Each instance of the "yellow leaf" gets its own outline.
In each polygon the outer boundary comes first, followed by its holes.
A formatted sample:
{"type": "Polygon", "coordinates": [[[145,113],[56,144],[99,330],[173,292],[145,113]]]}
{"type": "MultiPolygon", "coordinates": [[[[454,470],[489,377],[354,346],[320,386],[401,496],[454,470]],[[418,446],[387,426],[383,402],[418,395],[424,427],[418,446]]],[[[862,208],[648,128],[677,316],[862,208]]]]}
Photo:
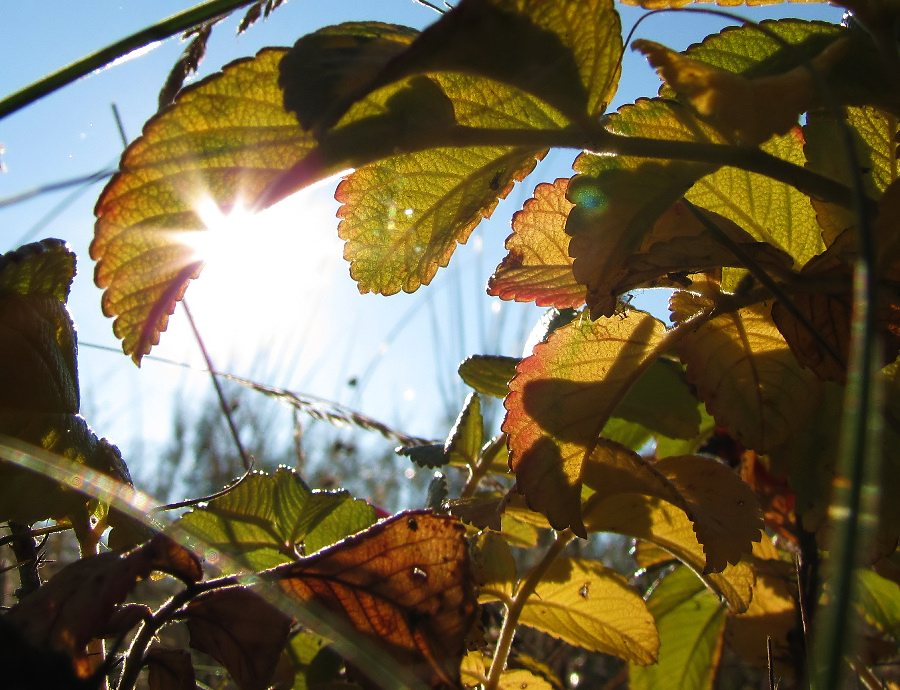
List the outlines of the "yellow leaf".
{"type": "MultiPolygon", "coordinates": [[[[651,64],[659,70],[660,76],[700,114],[736,143],[747,146],[754,146],[764,142],[774,135],[783,135],[798,124],[799,115],[805,112],[816,102],[817,94],[812,73],[806,66],[799,66],[781,74],[751,78],[709,65],[671,50],[657,43],[641,39],[634,42],[633,47],[646,55],[651,64]]],[[[824,74],[842,55],[847,45],[841,42],[831,45],[812,61],[812,68],[824,74]]]]}
{"type": "Polygon", "coordinates": [[[174,105],[146,123],[143,135],[124,152],[120,171],[104,190],[96,206],[97,221],[90,256],[96,260],[95,283],[104,290],[102,305],[105,315],[115,317],[114,331],[136,363],[157,343],[190,280],[197,277],[203,264],[180,237],[205,228],[196,207],[210,198],[226,210],[240,203],[252,205],[260,192],[313,148],[314,140],[300,128],[295,117],[282,108],[282,92],[277,83],[278,65],[286,51],[268,48],[254,58],[234,62],[222,72],[183,91],[174,105]]]}
{"type": "Polygon", "coordinates": [[[632,384],[656,357],[656,349],[665,336],[665,328],[661,322],[642,312],[630,312],[625,319],[618,316],[591,321],[584,316],[557,330],[518,365],[516,377],[510,382],[510,393],[504,402],[507,412],[502,428],[509,436],[510,466],[516,474],[519,491],[524,493],[529,507],[544,514],[555,529],[570,527],[582,537],[586,534],[581,515],[581,489],[583,469],[605,424],[632,384]]]}
{"type": "MultiPolygon", "coordinates": [[[[714,212],[734,222],[752,237],[782,250],[792,257],[795,266],[801,267],[811,258],[824,250],[820,229],[809,197],[793,187],[765,176],[731,167],[724,167],[698,181],[684,197],[698,206],[714,212]]],[[[783,136],[775,136],[761,147],[767,153],[800,166],[804,165],[803,136],[798,127],[783,136]]]]}
{"type": "Polygon", "coordinates": [[[504,671],[501,675],[498,687],[502,690],[554,690],[554,686],[544,679],[526,670],[519,669],[504,671]]]}
{"type": "Polygon", "coordinates": [[[557,560],[547,571],[523,609],[520,622],[585,649],[611,654],[639,664],[652,664],[658,653],[658,638],[654,621],[641,597],[625,583],[624,578],[595,561],[563,558],[557,560]]]}
{"type": "Polygon", "coordinates": [[[686,366],[687,377],[698,388],[698,395],[721,426],[727,427],[744,446],[763,453],[785,442],[797,431],[808,410],[818,401],[808,393],[816,377],[800,367],[771,318],[769,305],[757,305],[723,315],[701,325],[681,340],[675,347],[686,366]]]}
{"type": "MultiPolygon", "coordinates": [[[[587,300],[592,316],[610,316],[615,312],[618,295],[613,291],[629,274],[629,262],[641,249],[645,238],[662,215],[701,177],[715,168],[711,165],[686,161],[663,161],[627,156],[601,156],[584,152],[575,160],[574,168],[578,174],[569,183],[568,199],[577,205],[570,211],[565,231],[570,235],[569,253],[574,259],[573,270],[576,281],[587,286],[587,300]]],[[[624,136],[697,143],[723,143],[722,135],[700,121],[686,108],[675,101],[639,99],[634,105],[626,106],[607,118],[604,125],[611,133],[624,136]]]]}
{"type": "Polygon", "coordinates": [[[473,551],[474,555],[473,571],[481,593],[479,598],[480,602],[502,600],[506,597],[512,598],[517,581],[516,564],[511,551],[505,539],[494,532],[485,532],[476,539],[473,551]]]}
{"type": "Polygon", "coordinates": [[[685,512],[672,504],[653,497],[637,494],[617,494],[592,505],[584,520],[591,531],[615,532],[651,542],[671,553],[696,573],[710,589],[726,600],[730,608],[737,611],[745,611],[751,600],[754,577],[752,568],[744,561],[728,566],[720,573],[707,572],[707,557],[695,534],[693,524],[685,512]]]}

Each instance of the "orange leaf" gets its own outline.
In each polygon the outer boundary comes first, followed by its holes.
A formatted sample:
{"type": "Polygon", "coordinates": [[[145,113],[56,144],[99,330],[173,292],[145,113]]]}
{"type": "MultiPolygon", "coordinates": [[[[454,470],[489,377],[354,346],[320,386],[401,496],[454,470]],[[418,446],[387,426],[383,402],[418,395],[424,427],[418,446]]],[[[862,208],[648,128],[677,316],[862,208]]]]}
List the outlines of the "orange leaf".
{"type": "Polygon", "coordinates": [[[507,413],[502,429],[509,434],[510,465],[516,474],[519,491],[525,494],[529,507],[544,514],[556,530],[570,527],[581,536],[587,535],[581,517],[581,488],[584,465],[594,448],[603,426],[633,383],[655,358],[657,348],[666,333],[663,324],[647,314],[635,311],[623,318],[618,316],[591,321],[584,315],[556,331],[517,366],[517,375],[510,383],[510,393],[505,402],[507,413]]]}
{"type": "Polygon", "coordinates": [[[490,279],[488,293],[506,300],[533,301],[539,306],[551,306],[559,308],[575,308],[584,304],[586,287],[575,280],[572,270],[573,261],[568,254],[569,237],[564,231],[569,212],[574,205],[566,199],[569,179],[561,178],[552,183],[542,183],[535,188],[534,195],[512,219],[513,232],[507,239],[505,245],[509,252],[490,279]]]}
{"type": "Polygon", "coordinates": [[[287,594],[303,602],[312,602],[347,619],[364,640],[359,643],[374,645],[386,652],[433,688],[459,687],[459,669],[465,650],[465,637],[474,620],[476,598],[469,566],[465,529],[459,520],[422,511],[398,514],[305,559],[279,567],[271,571],[287,594]]]}

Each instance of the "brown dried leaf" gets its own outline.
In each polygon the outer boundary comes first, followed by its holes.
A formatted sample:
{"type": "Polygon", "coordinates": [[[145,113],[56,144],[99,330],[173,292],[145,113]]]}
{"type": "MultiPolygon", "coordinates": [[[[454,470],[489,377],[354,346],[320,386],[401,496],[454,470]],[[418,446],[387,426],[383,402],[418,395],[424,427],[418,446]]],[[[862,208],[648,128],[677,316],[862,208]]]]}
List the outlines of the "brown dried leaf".
{"type": "Polygon", "coordinates": [[[460,664],[465,651],[465,638],[474,620],[476,601],[463,525],[457,519],[421,511],[401,513],[308,558],[272,570],[287,595],[304,602],[312,602],[346,619],[360,635],[362,644],[371,644],[387,653],[433,688],[458,687],[460,682],[460,664]]]}

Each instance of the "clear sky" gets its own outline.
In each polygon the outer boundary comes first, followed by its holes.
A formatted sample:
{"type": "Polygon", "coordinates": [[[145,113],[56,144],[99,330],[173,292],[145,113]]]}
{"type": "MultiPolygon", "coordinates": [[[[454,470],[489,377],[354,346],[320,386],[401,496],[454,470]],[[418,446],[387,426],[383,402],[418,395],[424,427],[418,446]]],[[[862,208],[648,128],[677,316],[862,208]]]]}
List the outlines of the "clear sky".
{"type": "MultiPolygon", "coordinates": [[[[413,434],[432,436],[447,432],[435,423],[448,404],[461,404],[465,389],[456,382],[455,367],[469,353],[521,354],[521,340],[541,312],[536,309],[504,303],[484,295],[486,280],[502,256],[511,214],[524,203],[537,182],[568,174],[572,155],[564,151],[553,155],[477,231],[428,289],[389,298],[359,294],[350,279],[335,232],[333,182],[304,193],[273,212],[265,225],[254,223],[247,230],[257,242],[242,247],[240,261],[209,268],[186,293],[218,368],[267,383],[340,401],[413,434]],[[360,378],[360,386],[347,385],[351,378],[360,378]]],[[[172,38],[145,54],[87,77],[0,122],[5,172],[0,175],[0,199],[46,184],[113,167],[123,149],[110,106],[117,105],[130,140],[156,109],[157,92],[184,45],[172,38]]],[[[175,0],[46,0],[38,3],[1,0],[0,17],[5,36],[0,45],[0,95],[7,95],[61,66],[195,3],[175,0]]],[[[139,371],[126,356],[82,346],[79,356],[84,414],[98,433],[120,444],[127,462],[137,455],[151,458],[170,431],[175,397],[185,402],[207,400],[208,377],[147,358],[139,371]]],[[[66,238],[79,256],[79,272],[69,305],[83,342],[119,349],[108,319],[102,316],[87,249],[93,230],[92,208],[103,184],[49,194],[0,210],[0,252],[43,237],[66,238]],[[55,208],[77,194],[60,215],[55,208]]],[[[340,21],[374,19],[420,27],[436,19],[436,13],[410,0],[291,0],[263,22],[236,38],[236,18],[215,27],[200,77],[267,45],[288,45],[315,28],[340,21]]],[[[659,15],[642,24],[639,34],[681,49],[712,31],[709,18],[659,15]]],[[[200,366],[201,362],[180,309],[153,355],[200,366]]],[[[640,57],[628,52],[618,104],[655,93],[658,81],[640,57]]],[[[739,11],[746,16],[799,16],[840,21],[838,7],[794,5],[739,11]]],[[[641,12],[625,8],[622,21],[627,32],[641,12]]]]}

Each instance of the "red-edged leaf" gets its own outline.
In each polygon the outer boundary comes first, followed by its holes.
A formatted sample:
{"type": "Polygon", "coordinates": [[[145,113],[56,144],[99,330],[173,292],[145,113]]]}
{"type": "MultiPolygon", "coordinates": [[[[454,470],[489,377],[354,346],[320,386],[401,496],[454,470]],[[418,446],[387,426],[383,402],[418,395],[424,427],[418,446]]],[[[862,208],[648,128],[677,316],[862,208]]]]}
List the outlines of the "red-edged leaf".
{"type": "Polygon", "coordinates": [[[630,387],[657,356],[656,348],[666,333],[663,324],[647,314],[635,311],[619,316],[592,321],[584,315],[552,333],[547,341],[535,347],[533,354],[518,365],[516,377],[510,382],[510,393],[505,402],[507,413],[502,429],[509,434],[510,466],[516,474],[518,489],[525,494],[529,507],[544,514],[556,530],[570,527],[581,536],[586,534],[581,515],[581,487],[584,464],[595,446],[601,430],[630,387]]]}

